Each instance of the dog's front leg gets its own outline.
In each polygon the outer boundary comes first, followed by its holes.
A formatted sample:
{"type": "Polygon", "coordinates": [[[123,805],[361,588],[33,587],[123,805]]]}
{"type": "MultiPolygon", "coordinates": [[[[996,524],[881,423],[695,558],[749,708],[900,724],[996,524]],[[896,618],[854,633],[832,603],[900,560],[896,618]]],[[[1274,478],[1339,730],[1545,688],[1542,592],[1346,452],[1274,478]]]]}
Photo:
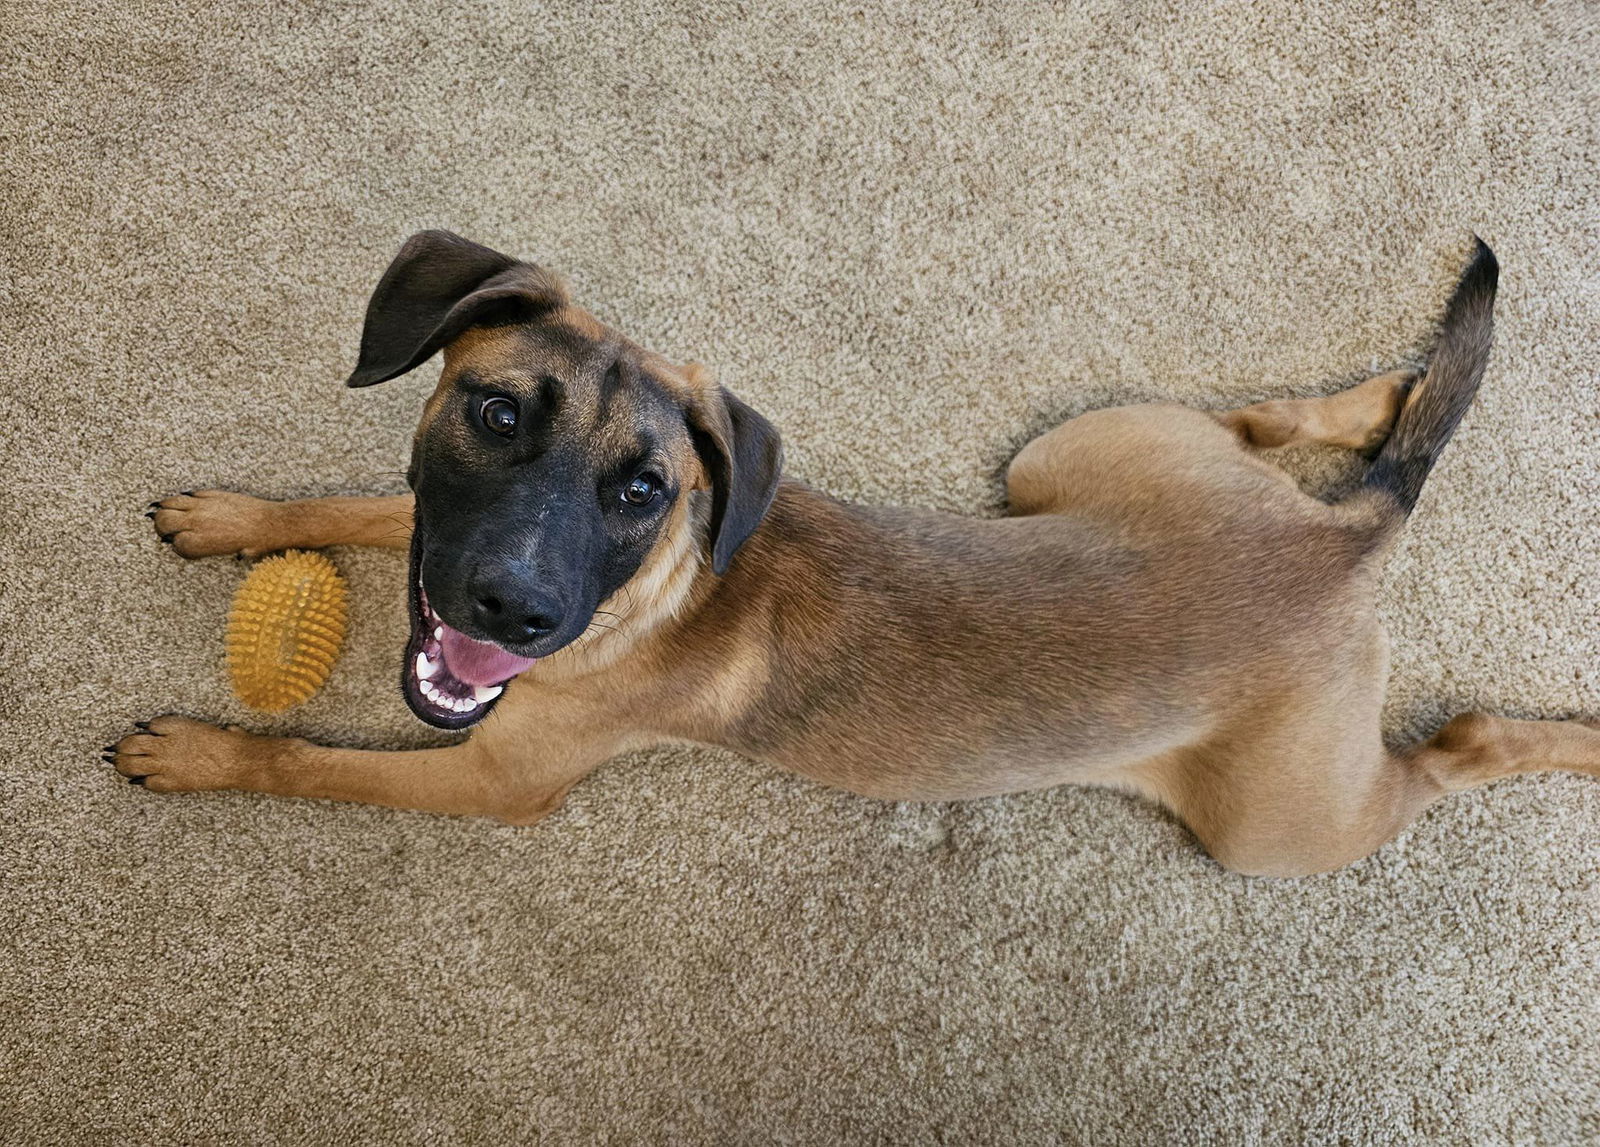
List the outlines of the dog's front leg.
{"type": "Polygon", "coordinates": [[[160,537],[187,558],[235,554],[250,558],[291,548],[312,549],[335,545],[359,545],[405,549],[410,543],[414,501],[412,494],[376,497],[336,497],[277,502],[228,491],[206,490],[175,495],[151,504],[148,512],[160,537]]]}
{"type": "Polygon", "coordinates": [[[302,739],[259,736],[233,726],[225,728],[177,716],[163,716],[146,723],[107,749],[107,758],[120,773],[153,792],[170,793],[230,789],[346,801],[449,814],[491,816],[513,824],[531,824],[557,809],[572,785],[608,755],[596,746],[543,746],[512,757],[506,746],[475,737],[460,745],[412,751],[372,751],[324,747],[302,739]]]}

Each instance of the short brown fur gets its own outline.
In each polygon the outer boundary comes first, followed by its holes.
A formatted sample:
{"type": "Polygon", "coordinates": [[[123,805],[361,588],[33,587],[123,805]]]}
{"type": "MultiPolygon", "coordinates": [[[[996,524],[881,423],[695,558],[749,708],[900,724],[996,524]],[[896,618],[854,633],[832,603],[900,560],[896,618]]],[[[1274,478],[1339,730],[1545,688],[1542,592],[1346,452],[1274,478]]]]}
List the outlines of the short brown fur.
{"type": "MultiPolygon", "coordinates": [[[[513,681],[496,714],[461,745],[406,754],[337,749],[162,716],[115,747],[116,769],[162,793],[227,787],[533,822],[554,811],[577,780],[617,752],[671,740],[721,745],[872,798],[953,800],[1080,782],[1141,793],[1171,808],[1220,862],[1242,872],[1291,876],[1342,866],[1378,848],[1442,794],[1525,771],[1559,768],[1600,775],[1600,735],[1593,722],[1527,722],[1467,714],[1409,752],[1388,752],[1378,731],[1388,649],[1372,603],[1382,558],[1404,517],[1376,490],[1331,506],[1308,496],[1250,448],[1319,443],[1370,450],[1388,438],[1417,379],[1396,371],[1327,398],[1269,402],[1216,415],[1165,404],[1124,407],[1083,414],[1028,444],[1008,469],[1011,517],[995,520],[849,506],[788,480],[724,577],[708,567],[706,494],[713,480],[691,455],[677,458],[691,488],[636,575],[602,609],[621,623],[597,627],[513,681]]],[[[407,545],[410,496],[274,503],[216,490],[163,500],[154,525],[186,557],[344,544],[407,545]]],[[[452,340],[424,429],[464,371],[511,380],[559,370],[574,346],[624,353],[686,403],[714,385],[699,366],[677,367],[629,343],[585,312],[564,303],[554,320],[563,337],[534,337],[524,328],[471,329],[452,340]]]]}

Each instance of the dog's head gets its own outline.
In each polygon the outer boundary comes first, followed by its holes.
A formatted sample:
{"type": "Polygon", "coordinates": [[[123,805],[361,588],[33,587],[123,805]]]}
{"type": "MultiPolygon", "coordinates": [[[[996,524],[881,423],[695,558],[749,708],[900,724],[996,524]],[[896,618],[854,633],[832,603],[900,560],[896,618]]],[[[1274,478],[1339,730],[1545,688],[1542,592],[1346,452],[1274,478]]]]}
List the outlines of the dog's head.
{"type": "Polygon", "coordinates": [[[370,386],[404,374],[443,350],[445,367],[417,431],[408,478],[417,500],[412,553],[412,631],[402,680],[406,700],[421,719],[440,728],[465,728],[485,717],[508,680],[579,639],[618,624],[616,616],[596,617],[604,602],[615,601],[624,626],[631,606],[625,589],[650,559],[696,520],[704,520],[712,569],[720,576],[765,515],[777,488],[781,466],[780,437],[763,417],[694,368],[679,368],[633,344],[570,303],[564,285],[550,273],[444,231],[413,235],[386,270],[369,303],[353,387],[370,386]],[[690,514],[690,497],[707,499],[706,513],[690,514]]]}

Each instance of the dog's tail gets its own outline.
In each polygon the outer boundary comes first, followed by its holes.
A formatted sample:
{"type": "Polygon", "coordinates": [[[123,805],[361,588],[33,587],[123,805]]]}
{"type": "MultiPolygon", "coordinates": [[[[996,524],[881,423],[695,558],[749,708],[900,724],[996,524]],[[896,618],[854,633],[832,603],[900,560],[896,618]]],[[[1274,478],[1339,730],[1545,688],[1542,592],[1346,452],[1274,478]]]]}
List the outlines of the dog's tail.
{"type": "Polygon", "coordinates": [[[1374,459],[1363,480],[1362,487],[1389,497],[1405,516],[1415,507],[1427,477],[1477,392],[1492,343],[1492,312],[1497,289],[1498,263],[1490,248],[1479,239],[1473,256],[1447,304],[1440,335],[1422,378],[1417,382],[1398,417],[1394,429],[1374,459]]]}

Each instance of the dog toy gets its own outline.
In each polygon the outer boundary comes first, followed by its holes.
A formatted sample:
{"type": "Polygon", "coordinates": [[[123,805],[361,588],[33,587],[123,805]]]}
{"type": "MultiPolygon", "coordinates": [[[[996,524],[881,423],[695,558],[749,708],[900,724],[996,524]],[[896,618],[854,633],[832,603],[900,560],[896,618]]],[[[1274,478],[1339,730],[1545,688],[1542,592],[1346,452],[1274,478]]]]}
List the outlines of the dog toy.
{"type": "Polygon", "coordinates": [[[236,592],[229,616],[225,640],[227,666],[236,695],[247,707],[270,712],[280,712],[308,700],[325,682],[337,658],[346,629],[347,595],[345,581],[329,559],[317,553],[292,550],[259,562],[236,592]]]}

